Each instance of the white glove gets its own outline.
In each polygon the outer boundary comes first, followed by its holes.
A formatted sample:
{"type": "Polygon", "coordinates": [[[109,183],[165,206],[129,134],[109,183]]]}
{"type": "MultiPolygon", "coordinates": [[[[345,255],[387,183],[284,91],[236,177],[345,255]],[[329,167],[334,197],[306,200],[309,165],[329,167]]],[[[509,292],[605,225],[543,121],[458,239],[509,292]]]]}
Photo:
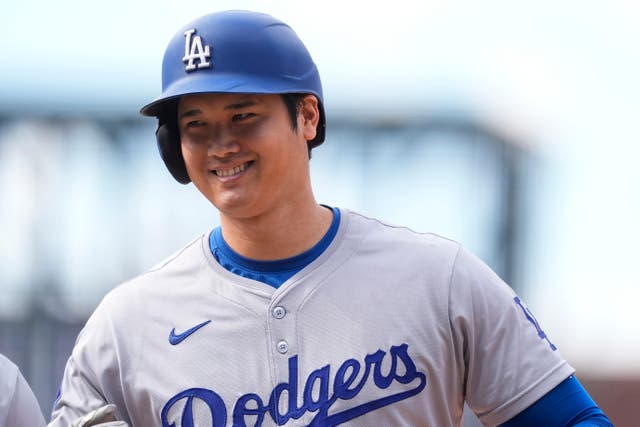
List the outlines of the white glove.
{"type": "Polygon", "coordinates": [[[112,404],[108,404],[89,413],[79,418],[72,423],[71,427],[128,427],[127,423],[123,421],[118,421],[116,417],[116,406],[112,404]]]}

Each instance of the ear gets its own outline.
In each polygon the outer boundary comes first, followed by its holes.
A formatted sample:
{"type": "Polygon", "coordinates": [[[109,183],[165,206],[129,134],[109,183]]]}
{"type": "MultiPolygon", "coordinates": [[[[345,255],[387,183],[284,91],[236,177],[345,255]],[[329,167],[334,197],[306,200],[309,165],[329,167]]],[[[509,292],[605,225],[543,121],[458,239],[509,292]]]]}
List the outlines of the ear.
{"type": "Polygon", "coordinates": [[[320,119],[320,115],[317,98],[313,95],[306,95],[302,100],[299,108],[298,119],[298,126],[301,130],[304,137],[307,141],[313,140],[316,136],[316,130],[320,119]]]}

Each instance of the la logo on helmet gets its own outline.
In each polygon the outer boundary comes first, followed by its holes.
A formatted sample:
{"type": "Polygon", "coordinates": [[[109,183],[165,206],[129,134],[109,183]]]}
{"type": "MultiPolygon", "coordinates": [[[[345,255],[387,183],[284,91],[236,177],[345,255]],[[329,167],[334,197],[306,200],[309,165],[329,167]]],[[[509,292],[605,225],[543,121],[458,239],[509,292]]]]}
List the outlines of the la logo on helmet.
{"type": "Polygon", "coordinates": [[[185,40],[185,54],[182,60],[186,65],[185,70],[190,71],[203,68],[207,68],[211,66],[210,62],[207,61],[211,58],[210,50],[210,46],[206,45],[204,47],[200,36],[192,37],[196,33],[196,29],[191,29],[184,32],[185,40]],[[194,62],[195,60],[199,61],[196,65],[194,62]]]}

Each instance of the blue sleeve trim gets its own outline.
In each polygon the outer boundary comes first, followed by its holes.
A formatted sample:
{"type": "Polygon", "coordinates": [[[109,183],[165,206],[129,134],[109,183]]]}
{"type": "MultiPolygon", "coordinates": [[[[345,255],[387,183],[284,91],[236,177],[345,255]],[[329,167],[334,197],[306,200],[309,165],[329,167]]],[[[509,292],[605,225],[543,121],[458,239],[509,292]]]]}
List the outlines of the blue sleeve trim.
{"type": "Polygon", "coordinates": [[[577,379],[572,375],[565,380],[524,411],[500,426],[505,427],[534,427],[538,426],[559,427],[579,426],[584,427],[613,427],[612,423],[592,399],[577,379]]]}

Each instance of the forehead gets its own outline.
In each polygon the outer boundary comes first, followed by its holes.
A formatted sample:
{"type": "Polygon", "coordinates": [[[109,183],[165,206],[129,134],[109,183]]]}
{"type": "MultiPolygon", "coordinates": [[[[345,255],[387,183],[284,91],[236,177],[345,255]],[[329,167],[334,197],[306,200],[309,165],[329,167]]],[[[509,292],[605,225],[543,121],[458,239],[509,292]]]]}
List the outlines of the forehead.
{"type": "Polygon", "coordinates": [[[188,109],[199,108],[226,109],[241,108],[245,106],[263,105],[272,103],[280,95],[262,94],[252,94],[240,93],[236,94],[230,93],[203,93],[201,94],[191,94],[180,97],[178,104],[178,110],[183,111],[188,109]]]}

